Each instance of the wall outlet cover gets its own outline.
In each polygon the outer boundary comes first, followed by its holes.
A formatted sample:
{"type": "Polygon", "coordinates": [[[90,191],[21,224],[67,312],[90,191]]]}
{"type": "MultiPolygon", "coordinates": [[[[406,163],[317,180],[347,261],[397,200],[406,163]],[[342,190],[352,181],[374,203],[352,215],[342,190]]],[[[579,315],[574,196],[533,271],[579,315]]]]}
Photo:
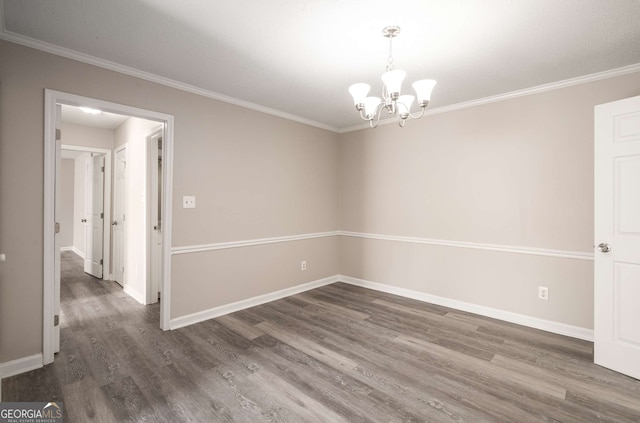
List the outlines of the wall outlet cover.
{"type": "Polygon", "coordinates": [[[196,206],[196,200],[195,196],[183,196],[183,208],[195,208],[196,206]]]}

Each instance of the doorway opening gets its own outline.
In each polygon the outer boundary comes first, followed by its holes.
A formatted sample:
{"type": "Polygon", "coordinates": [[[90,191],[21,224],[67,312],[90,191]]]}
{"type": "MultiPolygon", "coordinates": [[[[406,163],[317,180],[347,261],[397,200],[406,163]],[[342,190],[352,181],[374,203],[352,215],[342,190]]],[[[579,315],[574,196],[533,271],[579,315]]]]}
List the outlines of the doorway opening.
{"type": "MultiPolygon", "coordinates": [[[[94,128],[88,127],[79,127],[82,137],[69,140],[75,144],[61,144],[60,178],[58,191],[61,198],[58,221],[61,225],[61,251],[72,251],[83,260],[84,271],[99,279],[110,280],[111,271],[111,224],[112,150],[76,144],[86,144],[84,136],[94,128]]],[[[71,106],[63,106],[62,121],[69,128],[74,128],[73,123],[67,123],[64,110],[71,106]]]]}
{"type": "Polygon", "coordinates": [[[45,365],[54,361],[54,354],[59,348],[60,264],[60,247],[79,251],[78,245],[84,247],[84,272],[109,280],[117,280],[123,287],[125,292],[143,304],[157,302],[161,291],[163,299],[160,305],[160,329],[170,330],[170,278],[171,210],[173,147],[173,116],[61,92],[45,90],[45,143],[44,242],[43,356],[45,365]],[[62,108],[78,108],[82,106],[127,118],[119,127],[118,145],[96,147],[77,145],[62,131],[62,108]],[[67,156],[82,157],[80,174],[85,175],[84,212],[80,222],[73,221],[73,225],[82,224],[82,235],[73,233],[73,246],[61,245],[62,214],[60,186],[63,142],[67,156]],[[124,178],[118,195],[118,168],[124,178]],[[117,154],[121,149],[127,152],[124,160],[117,154]],[[117,204],[119,194],[125,205],[117,204]]]}

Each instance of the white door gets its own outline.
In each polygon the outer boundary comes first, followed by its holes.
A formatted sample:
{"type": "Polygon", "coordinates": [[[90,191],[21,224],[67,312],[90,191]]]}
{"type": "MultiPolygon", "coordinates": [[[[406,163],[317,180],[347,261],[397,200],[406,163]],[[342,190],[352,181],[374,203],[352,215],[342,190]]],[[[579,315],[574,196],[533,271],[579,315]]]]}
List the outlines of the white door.
{"type": "Polygon", "coordinates": [[[53,352],[56,353],[60,351],[60,327],[59,323],[61,290],[60,288],[61,276],[61,244],[60,235],[61,207],[61,180],[60,176],[61,160],[61,147],[62,143],[60,134],[61,120],[61,105],[56,104],[56,113],[55,126],[56,130],[55,165],[55,182],[54,205],[55,226],[56,226],[54,238],[54,318],[53,341],[53,352]]]}
{"type": "Polygon", "coordinates": [[[151,226],[150,230],[149,267],[149,271],[150,285],[148,291],[147,304],[157,303],[161,287],[162,249],[162,217],[161,213],[162,207],[162,132],[149,138],[149,161],[148,165],[149,173],[149,200],[150,222],[151,226]]]}
{"type": "Polygon", "coordinates": [[[595,363],[636,378],[640,380],[640,96],[597,106],[595,110],[595,238],[594,292],[595,296],[594,315],[595,363]]]}
{"type": "Polygon", "coordinates": [[[126,209],[127,165],[127,149],[124,147],[115,152],[114,171],[115,184],[114,185],[114,215],[112,223],[113,233],[113,251],[114,273],[114,280],[122,286],[125,284],[125,246],[126,224],[126,209]]]}
{"type": "Polygon", "coordinates": [[[86,160],[85,195],[85,246],[86,250],[84,264],[84,271],[98,278],[102,278],[103,274],[103,234],[104,202],[104,155],[100,154],[93,154],[86,160]]]}

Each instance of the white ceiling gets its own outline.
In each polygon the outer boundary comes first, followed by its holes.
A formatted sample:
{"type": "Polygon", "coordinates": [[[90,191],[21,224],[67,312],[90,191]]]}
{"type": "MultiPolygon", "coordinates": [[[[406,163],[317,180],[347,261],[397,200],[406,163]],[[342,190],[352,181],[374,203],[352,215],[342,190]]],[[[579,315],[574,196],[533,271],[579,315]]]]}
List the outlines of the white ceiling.
{"type": "Polygon", "coordinates": [[[320,126],[338,129],[361,124],[347,90],[353,82],[369,82],[377,93],[381,88],[379,77],[386,63],[389,42],[381,36],[382,28],[393,23],[403,30],[394,43],[395,66],[407,71],[407,82],[424,78],[438,79],[430,108],[447,106],[640,63],[640,0],[236,0],[232,1],[212,0],[3,0],[4,27],[0,37],[45,49],[62,47],[61,54],[80,53],[161,77],[166,82],[173,81],[211,96],[285,115],[320,126]]]}

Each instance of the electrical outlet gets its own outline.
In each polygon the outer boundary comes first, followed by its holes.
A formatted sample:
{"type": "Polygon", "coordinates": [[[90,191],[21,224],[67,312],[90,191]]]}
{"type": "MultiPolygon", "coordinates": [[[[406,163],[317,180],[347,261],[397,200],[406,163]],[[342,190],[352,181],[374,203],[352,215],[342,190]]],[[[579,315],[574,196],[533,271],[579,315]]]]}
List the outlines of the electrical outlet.
{"type": "Polygon", "coordinates": [[[303,261],[301,261],[301,270],[303,271],[307,269],[307,261],[305,260],[303,261]]]}
{"type": "Polygon", "coordinates": [[[538,298],[544,300],[548,300],[549,298],[549,294],[548,289],[547,287],[539,286],[538,289],[538,298]]]}
{"type": "Polygon", "coordinates": [[[183,196],[183,208],[194,208],[196,207],[195,196],[183,196]]]}

